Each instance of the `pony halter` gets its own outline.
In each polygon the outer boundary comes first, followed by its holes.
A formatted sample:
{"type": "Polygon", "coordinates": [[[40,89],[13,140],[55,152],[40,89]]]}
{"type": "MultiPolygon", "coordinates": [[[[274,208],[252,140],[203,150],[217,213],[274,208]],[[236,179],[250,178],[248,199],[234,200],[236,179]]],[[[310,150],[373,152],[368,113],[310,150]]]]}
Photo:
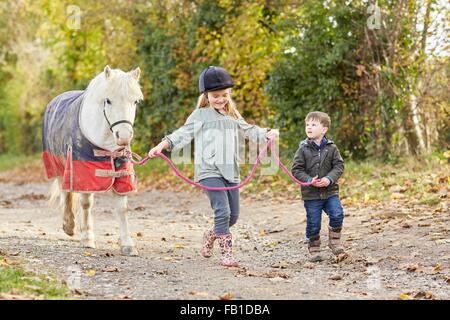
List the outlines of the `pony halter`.
{"type": "Polygon", "coordinates": [[[111,124],[106,114],[106,105],[107,97],[104,101],[103,113],[106,121],[107,121],[108,124],[111,132],[113,132],[112,128],[117,125],[122,123],[126,123],[130,125],[133,129],[133,123],[127,120],[120,120],[111,124]]]}

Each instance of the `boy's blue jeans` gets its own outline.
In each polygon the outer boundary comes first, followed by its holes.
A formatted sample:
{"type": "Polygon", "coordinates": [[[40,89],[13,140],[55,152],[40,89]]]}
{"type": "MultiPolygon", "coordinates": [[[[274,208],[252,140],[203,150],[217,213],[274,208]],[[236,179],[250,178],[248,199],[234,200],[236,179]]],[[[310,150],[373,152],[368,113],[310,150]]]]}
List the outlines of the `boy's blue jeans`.
{"type": "Polygon", "coordinates": [[[324,200],[320,199],[314,200],[304,200],[304,206],[306,210],[307,216],[306,238],[310,239],[312,237],[320,235],[321,226],[322,210],[329,216],[329,227],[333,229],[337,229],[342,228],[344,216],[344,212],[339,197],[335,195],[329,198],[324,200]]]}

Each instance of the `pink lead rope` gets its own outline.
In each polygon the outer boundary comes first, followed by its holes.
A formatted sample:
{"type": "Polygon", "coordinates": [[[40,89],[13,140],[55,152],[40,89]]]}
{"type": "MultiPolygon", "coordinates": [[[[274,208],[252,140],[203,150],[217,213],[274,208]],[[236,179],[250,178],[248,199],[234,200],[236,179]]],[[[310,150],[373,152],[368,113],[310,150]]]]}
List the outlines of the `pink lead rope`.
{"type": "MultiPolygon", "coordinates": [[[[167,156],[162,153],[158,153],[157,156],[165,160],[176,175],[185,181],[190,184],[206,190],[215,191],[222,191],[242,188],[244,186],[249,183],[254,176],[257,168],[260,163],[261,158],[267,151],[269,145],[271,146],[272,154],[274,155],[278,165],[280,166],[282,170],[286,172],[293,181],[300,185],[305,186],[313,185],[312,184],[319,179],[316,179],[310,182],[303,182],[297,179],[281,161],[279,157],[275,151],[275,146],[272,139],[268,141],[268,142],[262,151],[258,155],[250,173],[241,183],[235,186],[229,187],[209,187],[193,181],[184,175],[177,169],[173,163],[167,156]]],[[[131,160],[134,165],[142,165],[151,159],[147,156],[141,160],[137,161],[132,158],[133,153],[129,152],[127,155],[131,160]]]]}

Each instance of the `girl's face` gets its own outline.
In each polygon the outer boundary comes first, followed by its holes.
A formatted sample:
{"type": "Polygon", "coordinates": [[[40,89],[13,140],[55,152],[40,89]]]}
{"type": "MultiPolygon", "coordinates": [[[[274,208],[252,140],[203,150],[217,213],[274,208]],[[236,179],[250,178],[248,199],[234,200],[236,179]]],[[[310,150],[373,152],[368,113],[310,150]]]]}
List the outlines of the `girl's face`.
{"type": "Polygon", "coordinates": [[[230,96],[230,89],[228,88],[226,89],[209,92],[207,93],[207,97],[209,102],[212,107],[220,111],[220,110],[224,109],[225,105],[229,102],[230,96]]]}
{"type": "Polygon", "coordinates": [[[320,122],[320,121],[315,119],[311,119],[307,121],[306,120],[306,125],[305,130],[308,138],[314,140],[324,136],[329,128],[323,126],[320,122]]]}

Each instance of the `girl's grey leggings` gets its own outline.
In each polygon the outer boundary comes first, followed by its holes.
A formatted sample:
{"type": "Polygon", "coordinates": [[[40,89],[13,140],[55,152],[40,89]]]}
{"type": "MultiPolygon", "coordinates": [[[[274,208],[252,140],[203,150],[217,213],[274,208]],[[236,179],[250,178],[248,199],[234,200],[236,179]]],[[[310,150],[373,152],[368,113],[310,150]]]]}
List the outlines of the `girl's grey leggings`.
{"type": "MultiPolygon", "coordinates": [[[[210,201],[211,206],[214,211],[214,230],[217,235],[222,235],[230,233],[229,228],[236,223],[239,215],[239,189],[232,189],[234,190],[222,191],[215,191],[205,190],[210,201]]],[[[237,183],[231,183],[223,178],[214,177],[210,178],[200,179],[200,183],[209,187],[229,187],[237,185],[237,183]]]]}

